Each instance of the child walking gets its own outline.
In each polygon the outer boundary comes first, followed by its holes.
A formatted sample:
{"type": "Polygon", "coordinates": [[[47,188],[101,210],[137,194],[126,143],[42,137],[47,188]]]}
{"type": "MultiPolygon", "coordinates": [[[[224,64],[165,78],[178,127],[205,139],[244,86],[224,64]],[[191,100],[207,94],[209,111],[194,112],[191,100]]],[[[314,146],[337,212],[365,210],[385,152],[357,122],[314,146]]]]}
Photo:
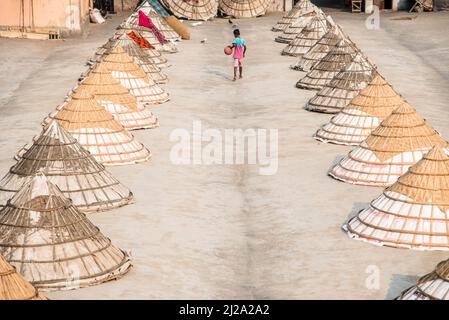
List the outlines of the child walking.
{"type": "Polygon", "coordinates": [[[234,76],[233,81],[237,81],[237,72],[239,69],[239,78],[242,79],[243,77],[243,60],[245,56],[247,48],[246,46],[246,42],[244,39],[240,38],[240,33],[239,29],[235,29],[233,32],[234,36],[234,39],[232,44],[230,47],[235,50],[234,51],[233,59],[234,59],[233,63],[234,67],[234,76]]]}

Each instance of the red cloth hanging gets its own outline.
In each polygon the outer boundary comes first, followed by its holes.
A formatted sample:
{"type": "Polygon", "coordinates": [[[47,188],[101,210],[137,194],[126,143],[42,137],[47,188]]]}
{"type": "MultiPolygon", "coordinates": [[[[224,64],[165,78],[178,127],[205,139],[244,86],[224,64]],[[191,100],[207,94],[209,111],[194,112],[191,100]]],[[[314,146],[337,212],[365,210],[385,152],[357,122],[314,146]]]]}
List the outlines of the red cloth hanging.
{"type": "Polygon", "coordinates": [[[137,35],[134,31],[132,31],[127,34],[129,38],[130,38],[141,48],[155,49],[156,48],[152,45],[142,36],[137,35]]]}
{"type": "Polygon", "coordinates": [[[160,43],[164,44],[168,42],[161,32],[160,31],[153,23],[149,17],[145,15],[144,11],[139,10],[139,20],[138,25],[141,26],[151,29],[160,43]]]}

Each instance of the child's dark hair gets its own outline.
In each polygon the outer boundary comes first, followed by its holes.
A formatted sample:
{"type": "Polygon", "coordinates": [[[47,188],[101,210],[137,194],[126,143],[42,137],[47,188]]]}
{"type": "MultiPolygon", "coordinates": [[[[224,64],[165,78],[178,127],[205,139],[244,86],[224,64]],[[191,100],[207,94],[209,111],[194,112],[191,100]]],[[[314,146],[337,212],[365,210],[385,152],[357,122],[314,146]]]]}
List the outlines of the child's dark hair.
{"type": "Polygon", "coordinates": [[[240,36],[240,30],[239,29],[235,29],[233,32],[234,36],[240,36]]]}

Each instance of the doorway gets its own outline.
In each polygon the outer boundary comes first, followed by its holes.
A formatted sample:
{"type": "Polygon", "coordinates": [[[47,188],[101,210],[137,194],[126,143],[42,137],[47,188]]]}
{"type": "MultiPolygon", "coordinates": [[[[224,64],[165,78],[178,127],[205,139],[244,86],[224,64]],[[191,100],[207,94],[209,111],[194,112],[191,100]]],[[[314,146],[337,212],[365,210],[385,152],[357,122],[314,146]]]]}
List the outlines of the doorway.
{"type": "Polygon", "coordinates": [[[385,0],[384,5],[384,9],[388,10],[392,10],[393,8],[393,0],[385,0]]]}

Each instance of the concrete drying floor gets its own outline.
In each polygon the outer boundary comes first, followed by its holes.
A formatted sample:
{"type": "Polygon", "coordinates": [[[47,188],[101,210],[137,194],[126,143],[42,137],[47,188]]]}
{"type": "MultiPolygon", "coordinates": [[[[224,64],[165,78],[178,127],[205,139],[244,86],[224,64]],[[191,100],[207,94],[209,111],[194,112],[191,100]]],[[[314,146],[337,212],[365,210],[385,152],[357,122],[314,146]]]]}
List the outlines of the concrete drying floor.
{"type": "MultiPolygon", "coordinates": [[[[307,112],[301,108],[314,93],[295,89],[294,84],[303,74],[287,67],[296,60],[279,54],[284,45],[273,42],[275,35],[269,30],[281,14],[256,19],[238,21],[243,36],[249,44],[245,79],[236,83],[230,82],[231,60],[223,54],[223,47],[231,41],[231,28],[226,20],[216,20],[192,29],[192,40],[179,43],[179,53],[167,56],[172,66],[166,70],[171,82],[166,86],[173,100],[153,109],[161,121],[161,129],[135,132],[135,136],[152,150],[154,156],[150,163],[109,169],[116,177],[131,188],[137,203],[123,208],[89,216],[117,246],[132,252],[135,266],[128,275],[119,281],[74,291],[47,293],[51,299],[252,299],[391,299],[414,282],[416,277],[432,270],[436,263],[448,257],[448,253],[418,252],[378,247],[349,239],[340,229],[347,218],[379,194],[382,189],[347,185],[329,178],[325,173],[333,163],[349,151],[349,147],[321,144],[311,137],[315,130],[330,118],[326,115],[307,112]],[[169,133],[176,128],[192,128],[192,120],[201,120],[204,126],[212,128],[279,128],[279,170],[275,176],[260,176],[255,165],[225,166],[183,166],[171,164],[169,133]],[[371,270],[379,271],[379,287],[366,286],[371,270]],[[208,39],[206,45],[199,42],[204,38],[208,39]]],[[[102,26],[92,26],[87,37],[56,41],[0,40],[0,125],[3,133],[0,137],[0,169],[4,174],[12,164],[13,153],[40,131],[40,121],[59,104],[85,67],[83,62],[110,36],[123,17],[116,17],[102,26]]],[[[364,15],[332,12],[333,17],[378,66],[381,72],[444,137],[449,138],[449,13],[424,14],[414,21],[390,20],[407,14],[381,14],[381,31],[365,30],[364,15]]]]}

